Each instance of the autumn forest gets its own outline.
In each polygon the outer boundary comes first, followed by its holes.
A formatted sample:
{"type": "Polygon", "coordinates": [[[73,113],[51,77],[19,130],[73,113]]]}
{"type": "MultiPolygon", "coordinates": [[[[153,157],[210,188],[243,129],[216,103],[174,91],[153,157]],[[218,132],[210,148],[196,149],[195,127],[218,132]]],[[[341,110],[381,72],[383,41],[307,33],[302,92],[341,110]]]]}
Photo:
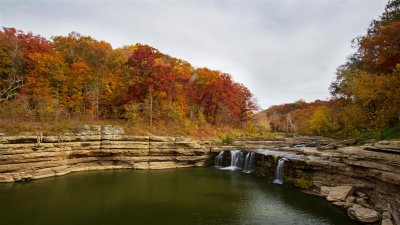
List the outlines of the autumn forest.
{"type": "Polygon", "coordinates": [[[155,133],[200,136],[213,136],[222,134],[260,136],[275,132],[344,137],[351,136],[363,136],[383,138],[387,135],[392,137],[400,134],[400,0],[388,1],[385,11],[379,19],[372,21],[367,33],[354,39],[353,44],[357,51],[347,59],[347,63],[338,67],[336,77],[330,88],[332,98],[328,101],[319,100],[309,103],[302,100],[286,104],[273,106],[265,110],[260,110],[250,90],[242,84],[234,81],[230,74],[206,68],[196,68],[186,61],[161,52],[155,48],[145,44],[135,44],[113,49],[109,43],[73,32],[66,36],[54,36],[50,39],[14,28],[3,27],[0,33],[0,132],[8,132],[25,130],[32,131],[43,129],[52,132],[70,128],[77,124],[111,122],[121,124],[129,131],[140,134],[147,133],[155,133]]]}
{"type": "Polygon", "coordinates": [[[349,136],[365,138],[392,138],[400,136],[400,46],[400,1],[394,0],[387,3],[385,11],[379,19],[372,21],[366,34],[355,38],[352,43],[357,49],[356,53],[350,56],[345,64],[338,67],[335,81],[331,84],[330,91],[332,95],[332,99],[328,101],[318,101],[307,103],[301,100],[294,103],[274,106],[262,112],[270,119],[271,130],[285,132],[297,132],[305,134],[330,135],[345,137],[349,136]]]}
{"type": "Polygon", "coordinates": [[[204,68],[193,68],[188,62],[167,55],[150,46],[139,44],[113,49],[109,43],[73,32],[66,36],[54,36],[51,41],[37,35],[10,28],[4,28],[0,33],[1,75],[0,91],[1,114],[2,120],[50,123],[66,120],[86,120],[90,121],[113,120],[122,120],[129,126],[139,125],[153,127],[172,125],[193,129],[208,126],[230,125],[236,127],[240,127],[251,118],[257,107],[253,101],[251,92],[243,85],[234,81],[229,74],[204,68]]]}

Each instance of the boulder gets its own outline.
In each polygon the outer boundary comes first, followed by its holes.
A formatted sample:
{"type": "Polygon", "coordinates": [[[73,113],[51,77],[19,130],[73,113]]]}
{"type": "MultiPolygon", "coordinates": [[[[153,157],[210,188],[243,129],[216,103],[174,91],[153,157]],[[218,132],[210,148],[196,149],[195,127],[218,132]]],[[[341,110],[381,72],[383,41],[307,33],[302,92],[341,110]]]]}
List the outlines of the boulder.
{"type": "Polygon", "coordinates": [[[390,218],[384,218],[386,219],[382,219],[381,224],[382,225],[393,225],[393,223],[390,218]]]}
{"type": "Polygon", "coordinates": [[[346,201],[346,198],[352,195],[354,188],[351,186],[337,186],[331,188],[328,195],[326,199],[329,201],[346,201]]]}
{"type": "Polygon", "coordinates": [[[350,203],[354,203],[355,199],[355,197],[353,196],[349,196],[346,200],[346,202],[350,203]]]}
{"type": "Polygon", "coordinates": [[[77,135],[83,136],[92,135],[122,135],[125,133],[124,132],[123,128],[119,126],[109,125],[83,125],[77,129],[77,135]]]}
{"type": "Polygon", "coordinates": [[[380,218],[380,216],[378,212],[374,210],[366,208],[360,205],[356,204],[355,204],[347,210],[349,216],[353,219],[364,223],[368,223],[377,222],[380,218]]]}
{"type": "Polygon", "coordinates": [[[80,126],[77,130],[76,133],[76,134],[81,136],[92,135],[100,135],[101,133],[101,126],[99,125],[86,125],[88,124],[80,126]]]}
{"type": "Polygon", "coordinates": [[[357,198],[356,199],[356,203],[362,205],[362,204],[366,204],[367,203],[365,199],[359,197],[357,198]]]}
{"type": "Polygon", "coordinates": [[[333,202],[333,204],[339,207],[346,209],[352,206],[353,204],[354,203],[342,202],[333,202]]]}
{"type": "Polygon", "coordinates": [[[382,214],[382,219],[390,218],[390,213],[388,211],[384,211],[382,214]]]}
{"type": "Polygon", "coordinates": [[[391,219],[390,213],[388,211],[384,211],[382,214],[382,218],[381,225],[393,225],[393,223],[391,219]]]}
{"type": "Polygon", "coordinates": [[[105,125],[101,127],[101,134],[104,135],[120,135],[124,134],[124,131],[122,127],[110,125],[105,125]]]}
{"type": "Polygon", "coordinates": [[[367,197],[366,194],[360,191],[357,191],[355,192],[356,196],[357,196],[361,198],[363,198],[367,197]]]}
{"type": "Polygon", "coordinates": [[[320,190],[320,194],[324,196],[328,196],[329,193],[331,189],[331,187],[323,186],[321,186],[320,190]]]}

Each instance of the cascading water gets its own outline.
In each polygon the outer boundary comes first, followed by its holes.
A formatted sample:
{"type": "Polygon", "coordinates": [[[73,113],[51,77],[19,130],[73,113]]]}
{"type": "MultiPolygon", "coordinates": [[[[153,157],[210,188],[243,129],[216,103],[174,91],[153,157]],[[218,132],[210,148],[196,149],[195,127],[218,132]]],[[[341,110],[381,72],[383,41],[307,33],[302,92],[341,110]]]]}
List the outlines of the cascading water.
{"type": "Polygon", "coordinates": [[[223,165],[223,157],[224,151],[222,151],[216,156],[215,161],[215,166],[218,167],[222,167],[223,165]]]}
{"type": "Polygon", "coordinates": [[[231,157],[231,164],[229,167],[225,167],[221,169],[228,170],[241,170],[243,166],[244,158],[244,152],[243,152],[239,150],[232,150],[230,151],[231,157]]]}
{"type": "Polygon", "coordinates": [[[288,160],[287,158],[282,158],[278,160],[278,164],[276,170],[276,177],[273,182],[275,184],[283,184],[283,168],[284,162],[288,160]]]}
{"type": "Polygon", "coordinates": [[[248,152],[245,158],[244,163],[243,172],[248,173],[250,173],[254,171],[255,169],[254,170],[255,158],[255,152],[248,152]]]}
{"type": "Polygon", "coordinates": [[[231,167],[235,168],[236,169],[242,169],[243,165],[244,157],[244,152],[243,152],[240,150],[232,150],[231,153],[231,167]]]}

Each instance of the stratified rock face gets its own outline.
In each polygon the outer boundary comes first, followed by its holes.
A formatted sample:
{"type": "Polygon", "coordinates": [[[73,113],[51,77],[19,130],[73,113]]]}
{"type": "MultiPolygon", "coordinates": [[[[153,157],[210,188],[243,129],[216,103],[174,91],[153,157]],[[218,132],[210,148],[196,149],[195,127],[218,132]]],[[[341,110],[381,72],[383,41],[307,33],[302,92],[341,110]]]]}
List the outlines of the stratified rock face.
{"type": "MultiPolygon", "coordinates": [[[[284,178],[287,183],[325,197],[334,204],[342,208],[347,208],[349,216],[363,222],[377,221],[380,215],[374,210],[385,211],[390,204],[395,208],[394,213],[400,206],[400,163],[399,142],[382,142],[378,145],[372,146],[349,146],[345,143],[330,145],[331,139],[308,138],[252,140],[241,139],[236,142],[237,146],[232,145],[228,146],[222,145],[217,141],[196,142],[186,138],[179,137],[153,137],[124,135],[121,128],[110,126],[83,126],[75,135],[65,136],[10,136],[0,135],[0,182],[8,182],[62,175],[78,171],[128,168],[133,169],[160,169],[199,166],[204,166],[213,161],[212,156],[218,155],[221,151],[238,149],[256,152],[256,174],[266,176],[274,176],[278,159],[284,156],[288,157],[287,153],[294,154],[300,157],[291,157],[285,162],[283,170],[284,178]]],[[[389,225],[392,220],[383,216],[382,222],[389,225]]],[[[229,161],[230,154],[226,151],[224,159],[229,161]]]]}
{"type": "Polygon", "coordinates": [[[374,210],[363,207],[361,205],[355,204],[352,207],[348,208],[348,213],[350,217],[361,222],[368,223],[376,222],[379,221],[380,217],[379,213],[374,210]]]}
{"type": "Polygon", "coordinates": [[[201,146],[197,143],[188,139],[171,137],[151,137],[120,135],[121,130],[114,127],[102,126],[88,128],[84,132],[94,135],[56,136],[0,136],[0,182],[11,182],[23,180],[36,179],[54,176],[64,175],[73,172],[91,170],[118,169],[128,168],[133,169],[159,169],[200,166],[204,166],[209,157],[209,150],[201,146]]]}
{"type": "Polygon", "coordinates": [[[347,197],[351,196],[354,190],[355,189],[351,186],[338,186],[330,188],[329,195],[328,193],[327,200],[330,201],[336,202],[339,201],[346,201],[347,197]]]}
{"type": "MultiPolygon", "coordinates": [[[[340,142],[326,139],[320,140],[317,138],[287,138],[289,139],[269,140],[250,140],[248,146],[246,140],[241,140],[240,145],[245,147],[238,148],[248,151],[254,151],[257,153],[256,158],[256,169],[255,174],[271,177],[274,176],[278,159],[282,157],[289,157],[289,160],[285,162],[283,169],[284,179],[286,183],[303,189],[307,192],[325,197],[334,204],[343,208],[348,208],[356,204],[368,209],[382,211],[387,210],[387,205],[392,205],[396,210],[400,208],[400,141],[381,142],[372,146],[346,146],[352,141],[340,142]],[[345,186],[342,191],[337,192],[337,186],[345,186]],[[352,186],[355,191],[354,196],[351,196],[352,190],[352,186]],[[292,157],[294,153],[298,157],[292,157]]],[[[216,153],[222,150],[239,149],[234,146],[219,146],[217,147],[212,147],[211,151],[216,153]]]]}
{"type": "Polygon", "coordinates": [[[124,133],[124,131],[122,127],[109,125],[83,125],[77,129],[76,135],[82,136],[93,135],[123,135],[124,133]]]}

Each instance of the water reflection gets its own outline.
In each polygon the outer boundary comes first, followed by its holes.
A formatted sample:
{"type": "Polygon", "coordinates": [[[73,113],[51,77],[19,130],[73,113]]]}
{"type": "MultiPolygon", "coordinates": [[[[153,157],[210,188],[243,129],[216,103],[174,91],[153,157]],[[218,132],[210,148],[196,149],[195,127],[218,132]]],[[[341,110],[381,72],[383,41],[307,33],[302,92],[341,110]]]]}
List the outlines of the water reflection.
{"type": "Polygon", "coordinates": [[[97,224],[179,224],[189,225],[194,224],[204,225],[223,224],[235,225],[244,224],[357,224],[352,221],[340,210],[332,207],[322,199],[314,196],[310,196],[284,186],[273,185],[264,178],[242,173],[238,171],[225,171],[212,168],[190,168],[186,169],[156,170],[132,170],[85,172],[72,174],[62,177],[55,177],[26,183],[6,184],[0,184],[0,224],[97,224]]]}

